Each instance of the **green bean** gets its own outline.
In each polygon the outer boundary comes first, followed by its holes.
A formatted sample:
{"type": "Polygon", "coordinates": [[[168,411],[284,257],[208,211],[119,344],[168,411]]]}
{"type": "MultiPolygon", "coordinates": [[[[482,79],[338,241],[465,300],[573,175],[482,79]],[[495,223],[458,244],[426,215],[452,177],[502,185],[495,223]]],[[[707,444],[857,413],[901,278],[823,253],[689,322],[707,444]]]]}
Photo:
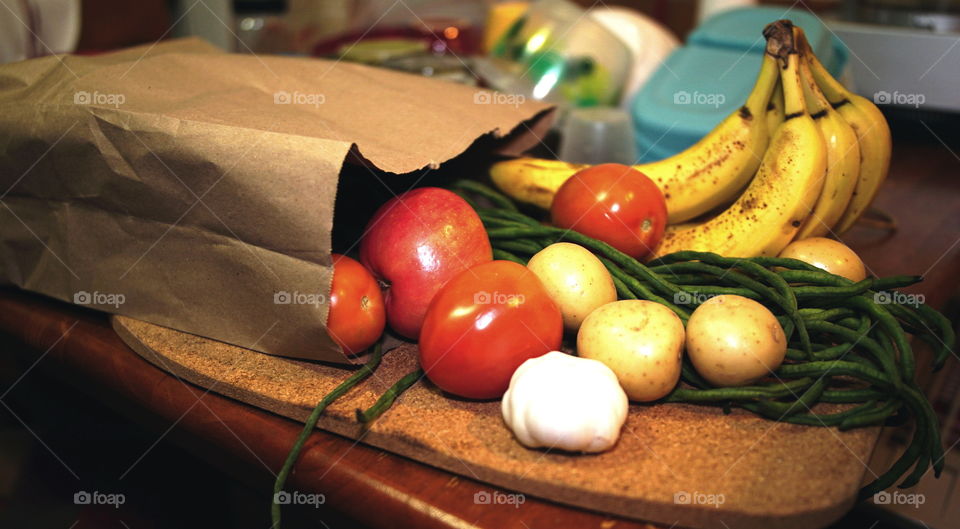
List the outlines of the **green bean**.
{"type": "Polygon", "coordinates": [[[714,278],[697,274],[683,273],[677,274],[670,272],[670,278],[673,283],[678,285],[711,286],[715,285],[716,281],[714,278]]]}
{"type": "MultiPolygon", "coordinates": [[[[710,281],[706,285],[721,286],[736,286],[736,284],[725,277],[717,277],[703,274],[699,262],[678,262],[665,265],[651,266],[647,266],[651,272],[664,275],[669,273],[674,283],[697,284],[695,283],[689,283],[683,278],[692,277],[699,277],[710,281]]],[[[731,271],[731,273],[740,273],[735,271],[731,271]]]]}
{"type": "Polygon", "coordinates": [[[798,311],[805,321],[820,320],[830,321],[836,319],[840,319],[856,315],[856,312],[847,308],[834,308],[830,309],[812,308],[803,308],[798,311]]]}
{"type": "MultiPolygon", "coordinates": [[[[788,344],[792,338],[793,334],[795,330],[795,326],[792,320],[787,319],[784,323],[781,324],[788,344]]],[[[803,358],[806,358],[806,353],[801,351],[803,358]]]]}
{"type": "Polygon", "coordinates": [[[740,405],[745,409],[766,418],[778,421],[808,426],[822,426],[826,427],[839,425],[847,416],[876,405],[871,401],[843,411],[831,414],[801,413],[785,416],[763,409],[756,403],[747,403],[740,405]]]}
{"type": "Polygon", "coordinates": [[[868,317],[864,315],[860,315],[859,317],[855,317],[843,318],[836,321],[836,324],[858,332],[860,334],[868,333],[873,324],[872,320],[868,317]]]}
{"type": "Polygon", "coordinates": [[[521,225],[511,220],[502,219],[494,217],[481,217],[481,221],[486,229],[495,228],[505,228],[517,226],[521,225]]]}
{"type": "Polygon", "coordinates": [[[603,242],[592,239],[574,231],[557,230],[563,239],[579,244],[602,254],[627,272],[632,274],[641,279],[650,283],[664,295],[672,296],[678,293],[679,289],[673,284],[657,275],[633,258],[603,242]]]}
{"type": "Polygon", "coordinates": [[[914,467],[914,471],[909,474],[907,478],[898,485],[898,488],[909,488],[915,486],[930,468],[931,457],[928,451],[921,451],[920,455],[914,467]]]}
{"type": "Polygon", "coordinates": [[[838,403],[849,403],[869,401],[871,400],[876,401],[886,396],[888,394],[872,389],[867,388],[865,389],[827,390],[821,395],[821,402],[838,403]]]}
{"type": "Polygon", "coordinates": [[[822,274],[834,275],[809,263],[796,259],[788,258],[758,256],[749,259],[756,263],[769,268],[781,267],[793,270],[811,271],[822,274]]]}
{"type": "MultiPolygon", "coordinates": [[[[831,360],[841,358],[848,352],[853,349],[855,345],[851,343],[844,343],[833,346],[817,351],[812,352],[814,360],[831,360]]],[[[805,359],[806,355],[803,351],[788,348],[786,357],[791,360],[797,361],[805,359]]]]}
{"type": "Polygon", "coordinates": [[[700,388],[707,388],[711,385],[703,379],[695,370],[687,357],[685,357],[681,362],[681,376],[682,380],[695,387],[700,388]]]}
{"type": "Polygon", "coordinates": [[[662,400],[666,402],[703,403],[774,398],[793,395],[798,391],[803,390],[812,384],[812,378],[803,378],[784,383],[775,384],[768,386],[751,386],[716,388],[699,390],[678,387],[662,400]]]}
{"type": "Polygon", "coordinates": [[[873,285],[873,279],[866,279],[858,283],[844,286],[801,285],[793,287],[798,298],[806,300],[812,298],[846,298],[860,295],[869,290],[873,285]]]}
{"type": "Polygon", "coordinates": [[[821,377],[806,389],[804,393],[791,402],[786,403],[774,401],[761,401],[757,405],[773,413],[780,413],[781,418],[792,415],[799,412],[804,408],[809,411],[812,407],[819,399],[825,389],[827,382],[825,377],[821,377]]]}
{"type": "Polygon", "coordinates": [[[666,295],[671,296],[680,291],[676,286],[653,273],[638,261],[605,243],[583,235],[575,231],[544,226],[538,227],[531,226],[523,228],[499,228],[488,230],[488,236],[492,239],[534,238],[555,235],[560,239],[581,245],[604,257],[638,278],[649,283],[657,290],[666,295]]]}
{"type": "Polygon", "coordinates": [[[689,251],[684,253],[688,254],[692,259],[705,263],[714,264],[720,266],[728,266],[732,268],[738,268],[750,273],[759,278],[763,279],[788,302],[793,309],[797,310],[797,304],[793,292],[788,284],[777,274],[755,263],[748,259],[740,258],[731,258],[725,257],[709,252],[697,252],[689,251]]]}
{"type": "Polygon", "coordinates": [[[846,295],[855,295],[865,292],[870,289],[881,290],[909,286],[922,281],[922,276],[908,276],[904,275],[865,279],[859,282],[854,282],[841,276],[820,272],[792,270],[778,270],[777,274],[789,283],[811,283],[821,287],[805,285],[793,287],[798,291],[808,293],[813,298],[817,288],[823,288],[823,295],[833,295],[839,293],[846,293],[846,295]]]}
{"type": "Polygon", "coordinates": [[[860,379],[884,388],[890,388],[892,383],[881,371],[852,362],[839,360],[817,361],[783,365],[775,372],[778,376],[786,378],[812,377],[846,375],[860,379]]]}
{"type": "Polygon", "coordinates": [[[883,370],[891,383],[898,388],[902,385],[901,377],[893,356],[886,351],[881,345],[867,335],[858,335],[853,331],[849,329],[829,322],[821,321],[813,321],[808,323],[810,330],[832,334],[849,343],[860,345],[866,350],[871,353],[883,368],[883,370]]]}
{"type": "Polygon", "coordinates": [[[404,376],[386,391],[371,407],[364,411],[357,408],[356,413],[357,420],[364,424],[368,424],[377,418],[390,408],[398,396],[424,376],[424,371],[421,367],[404,376]]]}
{"type": "MultiPolygon", "coordinates": [[[[320,400],[307,419],[303,428],[287,456],[283,465],[276,478],[273,489],[274,496],[280,493],[310,434],[314,431],[321,415],[327,407],[375,371],[382,359],[382,342],[378,342],[373,348],[371,355],[367,362],[343,382],[320,400]]],[[[280,529],[281,511],[280,504],[274,501],[271,506],[272,529],[280,529]]]]}
{"type": "Polygon", "coordinates": [[[689,318],[689,312],[675,304],[670,302],[654,293],[648,288],[634,277],[626,273],[612,261],[602,256],[597,256],[606,267],[613,277],[619,278],[639,298],[659,303],[669,308],[685,323],[689,318]]]}
{"type": "MultiPolygon", "coordinates": [[[[899,486],[901,488],[907,488],[916,485],[923,476],[929,470],[931,461],[931,450],[922,450],[913,471],[903,480],[899,486]]],[[[921,437],[920,442],[922,446],[929,444],[931,440],[927,437],[930,429],[924,428],[919,417],[916,420],[914,437],[921,437]]]]}
{"type": "MultiPolygon", "coordinates": [[[[938,338],[942,346],[935,355],[934,366],[935,370],[942,368],[945,362],[953,352],[953,349],[956,345],[956,334],[952,323],[944,315],[925,304],[919,304],[917,309],[923,319],[933,324],[933,326],[940,329],[942,336],[938,338]]],[[[937,337],[932,330],[930,332],[931,336],[937,337]]]]}
{"type": "MultiPolygon", "coordinates": [[[[757,281],[743,274],[731,273],[729,269],[723,269],[712,264],[700,262],[696,269],[718,277],[726,277],[731,281],[749,289],[761,296],[771,301],[787,313],[793,321],[800,336],[802,348],[809,358],[811,354],[810,343],[806,328],[797,311],[796,299],[789,292],[789,286],[784,282],[780,281],[788,294],[787,298],[783,296],[773,288],[768,287],[757,281]]],[[[700,252],[675,252],[679,254],[698,256],[711,262],[730,264],[737,263],[750,263],[744,260],[738,261],[700,252]]],[[[770,277],[775,275],[768,272],[770,277]]]]}
{"type": "Polygon", "coordinates": [[[527,240],[497,240],[493,242],[493,247],[516,253],[524,254],[532,256],[542,250],[542,247],[534,243],[527,240]]]}
{"type": "Polygon", "coordinates": [[[913,380],[915,375],[915,361],[911,347],[900,325],[887,309],[873,301],[863,297],[853,297],[843,302],[853,308],[867,314],[876,321],[892,340],[899,353],[900,366],[906,380],[913,380]]]}
{"type": "Polygon", "coordinates": [[[612,275],[612,279],[618,294],[618,299],[638,299],[637,297],[622,280],[617,277],[612,275]]]}
{"type": "Polygon", "coordinates": [[[937,478],[942,471],[944,463],[943,456],[943,448],[940,441],[939,422],[938,418],[928,400],[914,386],[906,386],[901,395],[905,402],[911,407],[919,428],[925,426],[927,430],[929,448],[931,452],[932,463],[937,478]]]}
{"type": "Polygon", "coordinates": [[[864,412],[847,417],[838,427],[841,431],[845,431],[857,427],[871,426],[881,424],[891,415],[903,406],[902,402],[894,399],[879,407],[869,410],[865,410],[864,412]]]}
{"type": "Polygon", "coordinates": [[[478,215],[482,218],[492,219],[493,218],[502,220],[511,221],[517,224],[534,227],[541,227],[542,225],[534,219],[522,213],[515,211],[511,211],[499,209],[493,209],[481,208],[477,210],[478,215]]]}
{"type": "Polygon", "coordinates": [[[475,181],[466,179],[460,179],[455,181],[451,184],[454,188],[458,188],[475,193],[487,199],[496,206],[505,210],[518,211],[518,209],[512,201],[500,193],[495,191],[487,186],[475,181]]]}
{"type": "Polygon", "coordinates": [[[861,489],[860,498],[866,498],[889,487],[899,479],[912,465],[916,464],[914,471],[907,479],[907,483],[923,474],[929,466],[930,456],[936,449],[929,449],[931,429],[939,447],[939,440],[936,425],[929,422],[929,417],[925,411],[916,409],[915,406],[924,407],[916,399],[916,394],[912,392],[904,392],[908,406],[914,407],[913,412],[915,423],[915,432],[910,444],[898,460],[885,473],[872,483],[861,489]]]}
{"type": "Polygon", "coordinates": [[[873,482],[863,487],[860,491],[858,500],[862,501],[886,489],[895,483],[898,478],[918,460],[922,447],[922,441],[918,436],[914,436],[913,440],[898,460],[889,468],[887,472],[880,476],[873,482]]]}
{"type": "Polygon", "coordinates": [[[471,207],[475,210],[479,209],[477,205],[469,195],[463,191],[458,189],[450,189],[450,191],[454,193],[468,203],[471,207]]]}
{"type": "Polygon", "coordinates": [[[712,286],[686,285],[678,285],[683,293],[690,294],[689,299],[708,297],[712,297],[720,295],[737,295],[759,301],[763,299],[762,296],[749,289],[738,287],[712,286]],[[697,296],[691,295],[696,294],[697,296]]]}
{"type": "Polygon", "coordinates": [[[526,266],[527,261],[518,256],[505,250],[497,248],[493,248],[493,258],[497,260],[505,260],[515,262],[522,265],[526,266]]]}

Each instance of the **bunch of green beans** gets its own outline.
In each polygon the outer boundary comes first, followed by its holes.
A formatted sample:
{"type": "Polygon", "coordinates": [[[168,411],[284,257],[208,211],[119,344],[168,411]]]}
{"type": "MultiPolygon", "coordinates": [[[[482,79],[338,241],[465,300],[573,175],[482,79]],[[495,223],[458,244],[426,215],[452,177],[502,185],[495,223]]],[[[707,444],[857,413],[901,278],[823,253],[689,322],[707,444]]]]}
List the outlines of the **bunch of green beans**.
{"type": "Polygon", "coordinates": [[[938,477],[944,463],[937,416],[915,381],[916,366],[907,331],[935,346],[934,370],[943,366],[956,342],[952,323],[927,305],[896,304],[900,296],[890,296],[887,290],[909,286],[923,279],[916,276],[895,276],[854,282],[798,260],[772,257],[732,258],[706,252],[679,251],[644,264],[604,243],[574,231],[546,225],[520,211],[509,198],[478,182],[460,179],[451,189],[467,200],[479,214],[493,246],[494,257],[525,264],[530,257],[552,243],[563,241],[578,244],[595,253],[611,274],[620,299],[642,299],[661,303],[676,313],[685,324],[695,307],[713,295],[734,294],[760,301],[777,316],[789,341],[786,361],[772,376],[749,387],[715,388],[701,378],[685,358],[682,368],[681,384],[662,401],[736,407],[771,420],[811,426],[837,427],[841,430],[885,424],[893,415],[911,414],[915,433],[909,447],[887,472],[861,490],[861,499],[890,487],[912,468],[899,487],[914,486],[931,466],[938,477]],[[819,403],[842,404],[840,411],[821,413],[812,410],[819,403]]]}

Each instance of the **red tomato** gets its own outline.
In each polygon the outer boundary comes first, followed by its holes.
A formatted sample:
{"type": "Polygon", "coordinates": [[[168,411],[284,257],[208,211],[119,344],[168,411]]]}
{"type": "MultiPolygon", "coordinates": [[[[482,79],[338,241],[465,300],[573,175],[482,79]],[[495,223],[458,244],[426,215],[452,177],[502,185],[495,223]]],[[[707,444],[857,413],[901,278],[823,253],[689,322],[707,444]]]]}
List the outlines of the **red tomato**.
{"type": "Polygon", "coordinates": [[[537,277],[524,266],[510,261],[492,261],[475,266],[454,276],[437,292],[428,309],[419,340],[420,362],[429,379],[445,391],[463,397],[477,399],[499,398],[506,391],[514,371],[527,359],[540,356],[560,347],[563,329],[561,313],[537,277]]]}
{"type": "Polygon", "coordinates": [[[602,164],[585,169],[575,174],[561,186],[554,198],[551,209],[552,223],[558,227],[575,230],[583,234],[605,242],[625,253],[638,259],[650,256],[662,240],[667,220],[667,211],[665,199],[655,183],[642,173],[625,165],[615,164],[602,164]]]}
{"type": "Polygon", "coordinates": [[[382,334],[385,326],[385,313],[384,304],[379,284],[370,272],[357,261],[344,255],[333,254],[334,271],[330,299],[330,306],[327,324],[327,331],[331,338],[349,354],[355,354],[363,351],[377,341],[382,334]]]}

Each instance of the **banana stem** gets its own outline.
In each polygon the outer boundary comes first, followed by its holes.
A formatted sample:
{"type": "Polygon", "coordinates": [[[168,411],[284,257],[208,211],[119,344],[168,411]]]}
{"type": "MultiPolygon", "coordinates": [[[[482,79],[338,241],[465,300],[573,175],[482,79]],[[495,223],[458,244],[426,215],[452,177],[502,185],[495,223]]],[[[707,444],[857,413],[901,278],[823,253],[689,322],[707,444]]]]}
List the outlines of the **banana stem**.
{"type": "Polygon", "coordinates": [[[831,105],[835,107],[847,101],[849,93],[846,88],[829,73],[813,52],[812,48],[809,43],[802,28],[797,27],[795,30],[795,41],[797,46],[803,54],[808,67],[811,72],[816,83],[831,105]]]}
{"type": "Polygon", "coordinates": [[[749,110],[751,116],[759,118],[763,116],[767,108],[779,79],[776,60],[768,54],[764,54],[761,68],[759,72],[757,81],[744,106],[749,110]]]}
{"type": "Polygon", "coordinates": [[[801,82],[808,111],[812,116],[816,116],[821,113],[825,113],[832,108],[830,104],[818,87],[812,76],[808,61],[802,58],[799,62],[801,82]]]}
{"type": "Polygon", "coordinates": [[[777,59],[781,69],[781,85],[783,90],[785,103],[785,120],[806,113],[806,106],[800,81],[798,67],[799,56],[794,37],[794,25],[788,20],[780,20],[767,25],[764,30],[763,35],[767,39],[766,56],[777,59]]]}
{"type": "Polygon", "coordinates": [[[781,81],[783,86],[785,105],[785,119],[789,119],[806,113],[806,105],[800,80],[799,71],[799,62],[800,56],[796,53],[790,53],[787,58],[787,68],[781,71],[781,81]]]}

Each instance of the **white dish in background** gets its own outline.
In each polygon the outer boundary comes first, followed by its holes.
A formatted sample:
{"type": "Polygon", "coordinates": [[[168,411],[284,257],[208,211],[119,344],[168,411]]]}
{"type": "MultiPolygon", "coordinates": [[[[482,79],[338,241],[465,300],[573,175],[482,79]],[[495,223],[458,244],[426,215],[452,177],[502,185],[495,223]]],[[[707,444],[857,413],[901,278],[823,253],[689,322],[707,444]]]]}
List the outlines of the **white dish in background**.
{"type": "Polygon", "coordinates": [[[632,54],[632,63],[620,99],[620,107],[627,108],[634,95],[680,43],[670,30],[655,20],[635,10],[623,7],[598,7],[590,10],[590,16],[605,27],[625,44],[632,54]]]}
{"type": "Polygon", "coordinates": [[[3,7],[0,11],[0,63],[13,62],[39,56],[74,52],[79,38],[81,14],[79,0],[0,0],[3,7]]]}

